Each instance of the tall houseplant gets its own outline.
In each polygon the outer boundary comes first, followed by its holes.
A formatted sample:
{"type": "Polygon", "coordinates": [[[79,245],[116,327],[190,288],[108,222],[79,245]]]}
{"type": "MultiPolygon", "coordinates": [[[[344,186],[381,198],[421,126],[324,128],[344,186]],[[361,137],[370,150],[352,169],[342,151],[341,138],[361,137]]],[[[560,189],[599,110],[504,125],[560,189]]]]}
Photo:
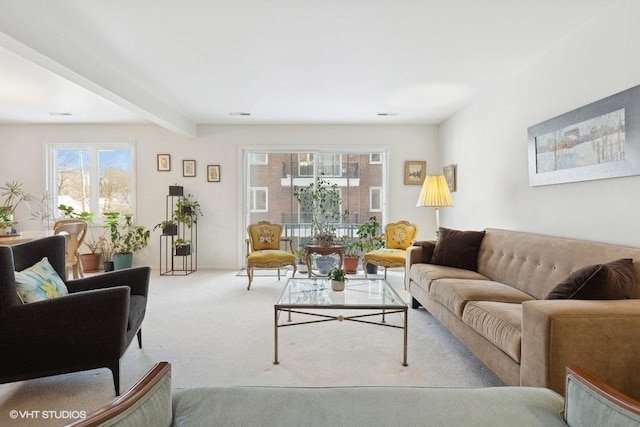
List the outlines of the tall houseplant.
{"type": "Polygon", "coordinates": [[[300,205],[300,210],[303,215],[309,215],[313,236],[316,244],[323,246],[328,246],[332,244],[335,237],[336,225],[344,218],[348,216],[348,210],[341,211],[341,195],[337,184],[330,182],[323,178],[317,178],[315,182],[306,187],[300,187],[295,189],[294,196],[300,205]]]}
{"type": "Polygon", "coordinates": [[[120,223],[120,212],[105,212],[105,226],[108,230],[114,250],[114,267],[116,270],[124,268],[131,268],[133,253],[147,246],[150,235],[150,230],[141,225],[133,225],[133,214],[124,214],[124,224],[120,223]]]}

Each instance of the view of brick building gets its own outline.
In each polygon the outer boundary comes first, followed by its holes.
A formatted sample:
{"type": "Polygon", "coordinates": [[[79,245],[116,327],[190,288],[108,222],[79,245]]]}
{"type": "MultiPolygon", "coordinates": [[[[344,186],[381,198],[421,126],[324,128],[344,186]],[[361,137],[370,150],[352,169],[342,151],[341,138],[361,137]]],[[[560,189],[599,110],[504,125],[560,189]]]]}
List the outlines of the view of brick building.
{"type": "Polygon", "coordinates": [[[341,192],[342,210],[348,210],[349,214],[337,228],[337,233],[352,235],[359,224],[374,215],[381,223],[382,217],[383,193],[383,153],[364,154],[262,153],[250,155],[248,196],[249,222],[268,221],[283,224],[284,234],[296,238],[308,238],[310,233],[310,225],[293,194],[297,187],[306,187],[315,182],[315,177],[320,177],[338,185],[341,192]]]}

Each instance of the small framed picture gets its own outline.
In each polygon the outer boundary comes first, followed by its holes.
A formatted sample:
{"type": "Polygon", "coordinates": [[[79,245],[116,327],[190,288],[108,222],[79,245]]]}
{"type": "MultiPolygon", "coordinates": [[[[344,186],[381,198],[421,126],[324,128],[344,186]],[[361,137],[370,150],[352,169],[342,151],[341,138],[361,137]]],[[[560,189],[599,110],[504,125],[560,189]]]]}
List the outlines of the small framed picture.
{"type": "Polygon", "coordinates": [[[443,172],[449,188],[449,192],[455,192],[457,189],[456,177],[457,171],[457,165],[452,164],[443,167],[443,172]]]}
{"type": "Polygon", "coordinates": [[[404,185],[422,185],[425,179],[426,175],[426,161],[405,161],[405,174],[404,185]]]}
{"type": "Polygon", "coordinates": [[[183,160],[183,172],[182,170],[183,177],[195,177],[196,175],[196,161],[194,160],[183,160]]]}
{"type": "Polygon", "coordinates": [[[157,171],[170,171],[171,169],[171,163],[170,154],[158,154],[157,157],[157,171]]]}
{"type": "Polygon", "coordinates": [[[208,165],[207,168],[207,181],[210,182],[220,182],[220,165],[208,165]]]}

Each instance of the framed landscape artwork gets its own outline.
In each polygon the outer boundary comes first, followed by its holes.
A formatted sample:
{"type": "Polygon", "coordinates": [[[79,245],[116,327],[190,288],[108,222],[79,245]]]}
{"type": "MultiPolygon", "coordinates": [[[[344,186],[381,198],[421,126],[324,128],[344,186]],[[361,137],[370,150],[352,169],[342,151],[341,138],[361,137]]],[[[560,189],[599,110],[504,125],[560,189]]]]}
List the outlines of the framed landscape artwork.
{"type": "Polygon", "coordinates": [[[528,145],[529,177],[530,185],[535,186],[636,175],[640,175],[640,85],[632,88],[528,128],[528,145]]]}
{"type": "Polygon", "coordinates": [[[426,161],[405,161],[405,170],[404,185],[422,185],[425,179],[426,175],[426,161]]]}
{"type": "Polygon", "coordinates": [[[157,171],[170,171],[171,169],[171,164],[170,155],[168,154],[158,154],[157,157],[157,171]]]}

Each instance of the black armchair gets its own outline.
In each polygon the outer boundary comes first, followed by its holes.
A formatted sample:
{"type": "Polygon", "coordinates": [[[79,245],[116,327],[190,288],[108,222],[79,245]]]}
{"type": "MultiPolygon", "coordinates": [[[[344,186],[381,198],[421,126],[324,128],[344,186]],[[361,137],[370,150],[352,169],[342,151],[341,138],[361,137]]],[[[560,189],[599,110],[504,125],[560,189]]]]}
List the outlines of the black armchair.
{"type": "Polygon", "coordinates": [[[119,395],[119,375],[120,359],[137,333],[138,345],[142,347],[141,325],[145,315],[150,275],[150,267],[142,267],[116,271],[75,280],[65,280],[65,236],[57,235],[8,247],[0,247],[0,342],[2,346],[0,353],[0,383],[5,383],[106,367],[112,371],[116,395],[119,395]],[[22,305],[17,295],[14,271],[22,271],[46,257],[69,289],[69,295],[48,300],[22,305]]]}

